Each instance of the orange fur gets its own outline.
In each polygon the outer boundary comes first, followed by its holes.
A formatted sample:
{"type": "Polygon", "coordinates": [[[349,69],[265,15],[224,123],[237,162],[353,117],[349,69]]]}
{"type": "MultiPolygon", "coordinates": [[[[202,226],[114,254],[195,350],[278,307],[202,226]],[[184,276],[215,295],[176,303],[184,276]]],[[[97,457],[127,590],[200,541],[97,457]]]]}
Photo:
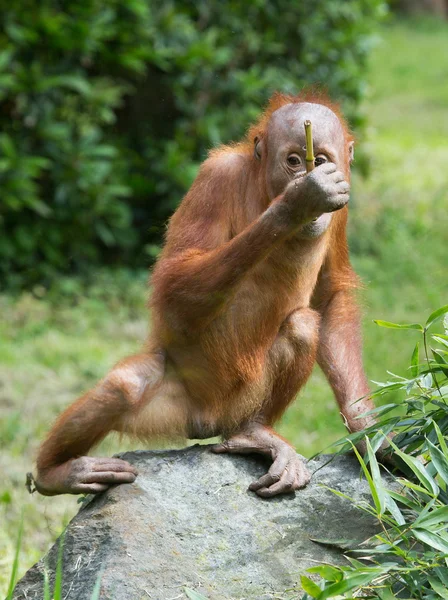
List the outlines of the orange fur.
{"type": "Polygon", "coordinates": [[[323,104],[337,115],[344,129],[344,170],[348,171],[347,145],[354,140],[338,107],[322,93],[305,91],[296,96],[274,94],[264,112],[242,142],[213,150],[202,166],[194,183],[170,221],[164,249],[154,270],[152,307],[153,329],[143,353],[118,365],[97,387],[79,400],[59,418],[39,453],[38,468],[44,470],[85,453],[110,430],[132,433],[142,438],[162,436],[206,437],[219,434],[229,435],[255,418],[269,425],[279,418],[309,376],[317,356],[334,390],[343,412],[359,393],[367,389],[360,359],[359,325],[350,291],[357,286],[357,279],[349,263],[346,235],[347,208],[335,213],[328,231],[316,239],[302,239],[277,216],[283,197],[269,198],[266,181],[266,162],[253,156],[253,139],[266,137],[268,124],[274,112],[287,104],[307,102],[323,104]],[[353,372],[351,376],[337,353],[350,359],[353,372]]]}

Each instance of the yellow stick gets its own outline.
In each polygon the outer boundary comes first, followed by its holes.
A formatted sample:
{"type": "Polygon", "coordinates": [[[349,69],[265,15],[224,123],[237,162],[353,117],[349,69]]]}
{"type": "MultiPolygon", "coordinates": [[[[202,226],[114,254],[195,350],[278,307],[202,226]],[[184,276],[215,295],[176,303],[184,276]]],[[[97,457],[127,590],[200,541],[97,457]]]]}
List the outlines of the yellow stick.
{"type": "Polygon", "coordinates": [[[307,173],[311,172],[314,168],[314,163],[315,159],[313,151],[312,125],[310,120],[306,120],[304,123],[305,128],[306,140],[306,171],[307,173]]]}

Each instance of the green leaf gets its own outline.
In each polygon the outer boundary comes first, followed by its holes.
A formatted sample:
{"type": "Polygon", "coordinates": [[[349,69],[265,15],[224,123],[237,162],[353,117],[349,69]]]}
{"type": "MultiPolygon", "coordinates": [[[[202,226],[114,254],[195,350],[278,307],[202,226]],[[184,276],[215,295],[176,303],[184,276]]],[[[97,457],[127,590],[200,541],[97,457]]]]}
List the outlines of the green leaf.
{"type": "Polygon", "coordinates": [[[399,449],[391,439],[390,443],[394,449],[396,454],[409,466],[423,486],[435,496],[438,494],[439,490],[438,486],[434,480],[419,460],[399,450],[399,449]]]}
{"type": "Polygon", "coordinates": [[[334,540],[322,538],[314,538],[310,537],[309,540],[315,543],[333,548],[336,548],[343,551],[351,550],[354,546],[358,545],[358,541],[351,539],[334,539],[334,540]]]}
{"type": "Polygon", "coordinates": [[[432,313],[430,315],[427,320],[425,325],[425,329],[427,329],[438,319],[447,313],[448,313],[448,304],[444,306],[443,306],[432,313]]]}
{"type": "Polygon", "coordinates": [[[373,320],[375,321],[373,322],[382,327],[395,329],[412,330],[418,330],[422,332],[424,330],[422,325],[418,324],[397,324],[381,320],[373,320]]]}
{"type": "Polygon", "coordinates": [[[40,82],[40,87],[42,91],[56,87],[64,87],[72,89],[82,95],[88,95],[91,89],[88,79],[77,75],[56,75],[58,76],[47,77],[40,82]]]}
{"type": "Polygon", "coordinates": [[[430,512],[423,517],[418,517],[415,522],[414,526],[428,528],[434,525],[442,524],[448,522],[448,506],[443,506],[430,512]]]}
{"type": "Polygon", "coordinates": [[[448,600],[448,591],[445,586],[440,583],[440,581],[439,581],[430,575],[428,575],[428,580],[430,584],[433,589],[438,595],[446,600],[448,600]]]}
{"type": "Polygon", "coordinates": [[[13,142],[12,138],[6,134],[0,134],[0,149],[8,158],[15,159],[16,157],[16,149],[13,142]]]}
{"type": "Polygon", "coordinates": [[[433,497],[433,494],[423,487],[403,478],[398,478],[399,482],[404,486],[415,491],[422,493],[428,496],[433,497]]]}
{"type": "Polygon", "coordinates": [[[57,560],[55,578],[53,593],[53,600],[62,600],[62,589],[63,567],[63,549],[65,540],[65,536],[66,532],[64,531],[61,535],[59,539],[59,543],[57,560]]]}
{"type": "Polygon", "coordinates": [[[374,484],[376,492],[380,506],[380,514],[384,513],[386,508],[386,493],[383,484],[380,472],[378,463],[374,452],[372,449],[369,438],[366,435],[366,444],[373,484],[374,484]]]}
{"type": "Polygon", "coordinates": [[[184,590],[185,593],[190,600],[208,600],[208,598],[198,592],[194,591],[189,588],[185,587],[184,590]]]}
{"type": "MultiPolygon", "coordinates": [[[[379,494],[372,477],[362,457],[353,443],[352,448],[356,455],[366,478],[368,482],[377,513],[380,515],[384,512],[385,508],[384,497],[381,497],[379,494]]],[[[367,436],[366,438],[366,442],[369,443],[367,436]]]]}
{"type": "Polygon", "coordinates": [[[414,378],[418,376],[419,372],[419,342],[417,342],[412,355],[411,360],[411,374],[414,378]]]}
{"type": "Polygon", "coordinates": [[[396,600],[396,596],[394,593],[393,594],[389,588],[376,588],[376,593],[380,599],[381,600],[396,600]]]}
{"type": "Polygon", "coordinates": [[[435,445],[430,442],[430,440],[426,440],[428,445],[429,450],[432,462],[436,468],[437,472],[444,482],[448,484],[448,459],[435,445]]]}
{"type": "Polygon", "coordinates": [[[448,589],[448,569],[442,567],[438,567],[434,569],[434,571],[438,577],[445,587],[446,588],[448,589]]]}
{"type": "Polygon", "coordinates": [[[312,598],[318,598],[322,590],[321,589],[318,585],[309,578],[302,574],[301,579],[301,585],[304,591],[308,593],[312,598]]]}
{"type": "Polygon", "coordinates": [[[448,541],[444,539],[439,535],[430,531],[424,529],[414,528],[412,531],[417,539],[431,547],[436,549],[448,555],[448,541]]]}
{"type": "Polygon", "coordinates": [[[116,243],[115,237],[109,227],[102,221],[97,221],[95,228],[96,232],[101,240],[107,247],[113,247],[116,243]]]}
{"type": "Polygon", "coordinates": [[[44,600],[51,600],[50,583],[49,577],[48,570],[45,566],[43,575],[44,579],[44,584],[43,588],[44,596],[44,600]]]}
{"type": "Polygon", "coordinates": [[[0,52],[0,70],[2,70],[9,66],[10,61],[13,55],[13,51],[12,47],[10,47],[0,52]]]}
{"type": "Polygon", "coordinates": [[[355,588],[357,588],[370,582],[378,576],[378,572],[373,570],[368,573],[356,573],[351,576],[347,576],[340,582],[335,583],[326,588],[319,596],[319,600],[324,600],[347,592],[355,588]]]}
{"type": "Polygon", "coordinates": [[[440,446],[445,457],[448,459],[448,448],[445,441],[444,437],[439,427],[435,421],[433,423],[434,430],[435,429],[440,446]]]}
{"type": "Polygon", "coordinates": [[[311,573],[315,573],[319,575],[323,578],[328,581],[340,581],[343,576],[343,572],[338,568],[329,565],[323,564],[325,565],[321,565],[307,569],[307,572],[311,573]]]}
{"type": "Polygon", "coordinates": [[[437,335],[432,335],[433,340],[442,345],[448,347],[448,338],[447,336],[437,335]]]}
{"type": "Polygon", "coordinates": [[[102,570],[98,575],[95,584],[94,588],[91,595],[90,600],[99,600],[100,596],[101,588],[101,582],[103,574],[102,570]]]}
{"type": "Polygon", "coordinates": [[[445,375],[448,376],[448,364],[441,353],[439,351],[432,349],[432,352],[435,360],[438,364],[445,375]]]}
{"type": "Polygon", "coordinates": [[[404,517],[394,499],[390,496],[386,494],[385,500],[386,508],[387,508],[398,525],[403,525],[407,522],[404,517]]]}
{"type": "Polygon", "coordinates": [[[388,490],[388,495],[396,501],[404,505],[413,510],[420,510],[420,505],[419,505],[413,501],[412,500],[409,496],[410,495],[399,494],[391,490],[388,490]]]}

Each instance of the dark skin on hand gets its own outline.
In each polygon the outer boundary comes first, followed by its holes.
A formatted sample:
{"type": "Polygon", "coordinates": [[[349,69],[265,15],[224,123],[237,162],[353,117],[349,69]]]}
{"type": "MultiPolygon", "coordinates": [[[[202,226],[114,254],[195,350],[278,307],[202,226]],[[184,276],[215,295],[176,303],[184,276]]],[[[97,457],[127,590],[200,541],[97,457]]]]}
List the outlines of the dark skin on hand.
{"type": "Polygon", "coordinates": [[[359,316],[352,294],[358,282],[349,262],[346,235],[347,209],[353,141],[339,110],[326,99],[304,95],[293,97],[277,94],[241,143],[212,151],[169,224],[166,243],[152,275],[152,330],[141,353],[119,362],[100,383],[63,412],[51,430],[38,455],[36,487],[44,495],[98,493],[112,485],[133,482],[138,474],[133,466],[119,458],[93,458],[85,455],[112,430],[145,439],[195,439],[223,435],[223,442],[213,448],[216,453],[260,453],[271,460],[269,471],[249,487],[263,498],[304,488],[310,480],[309,472],[290,444],[271,429],[305,383],[316,361],[326,375],[348,430],[357,432],[373,422],[357,416],[373,408],[362,364],[359,316]],[[305,140],[304,121],[310,119],[313,125],[315,169],[305,173],[305,140]]]}

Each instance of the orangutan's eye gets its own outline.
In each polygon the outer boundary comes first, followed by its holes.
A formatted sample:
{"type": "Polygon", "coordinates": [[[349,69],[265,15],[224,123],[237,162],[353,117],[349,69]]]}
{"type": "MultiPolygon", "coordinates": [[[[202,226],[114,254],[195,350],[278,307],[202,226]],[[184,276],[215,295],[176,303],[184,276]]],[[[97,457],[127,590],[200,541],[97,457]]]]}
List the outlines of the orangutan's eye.
{"type": "Polygon", "coordinates": [[[320,154],[315,157],[315,165],[316,167],[325,163],[329,162],[328,157],[323,154],[320,154]]]}
{"type": "Polygon", "coordinates": [[[288,164],[293,167],[297,167],[301,165],[301,159],[299,155],[295,153],[289,155],[287,159],[288,164]]]}

